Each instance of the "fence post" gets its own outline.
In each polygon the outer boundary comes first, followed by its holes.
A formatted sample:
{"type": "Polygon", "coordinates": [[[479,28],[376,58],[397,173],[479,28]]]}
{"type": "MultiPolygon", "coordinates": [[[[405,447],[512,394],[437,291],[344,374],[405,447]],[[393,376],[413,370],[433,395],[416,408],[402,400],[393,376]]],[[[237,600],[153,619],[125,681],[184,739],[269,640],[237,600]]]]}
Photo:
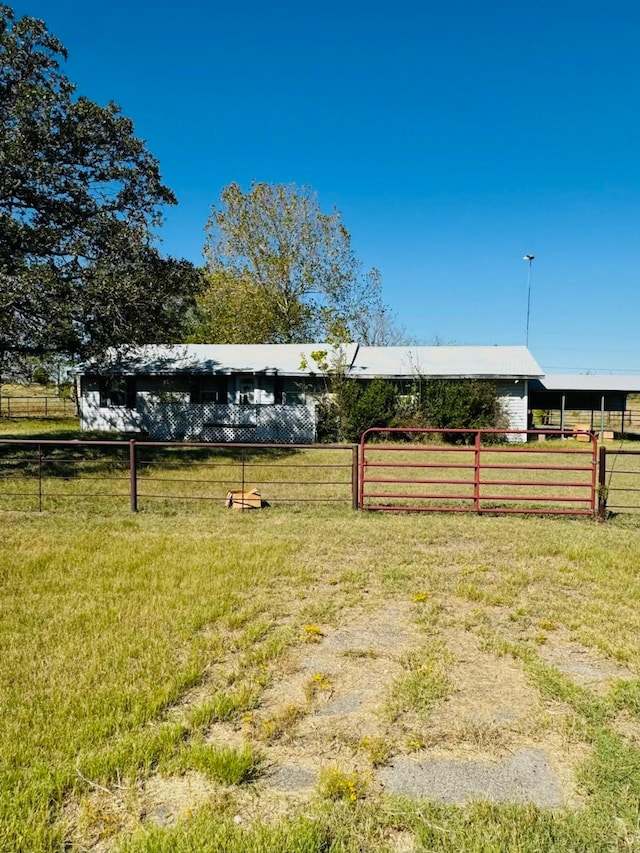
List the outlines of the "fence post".
{"type": "Polygon", "coordinates": [[[606,521],[607,507],[606,467],[606,458],[607,450],[606,446],[600,446],[599,451],[598,486],[597,495],[598,493],[598,518],[602,521],[606,521]]]}
{"type": "Polygon", "coordinates": [[[474,511],[480,513],[480,461],[481,439],[481,432],[477,431],[475,439],[474,456],[474,486],[473,491],[474,511]]]}
{"type": "Polygon", "coordinates": [[[137,471],[136,448],[136,444],[135,439],[131,439],[129,443],[129,464],[130,486],[130,511],[134,513],[138,511],[137,498],[137,471]]]}
{"type": "Polygon", "coordinates": [[[42,479],[42,449],[41,445],[38,445],[38,494],[39,512],[42,512],[43,504],[42,479]]]}
{"type": "Polygon", "coordinates": [[[359,504],[359,445],[355,443],[352,447],[352,463],[351,476],[352,498],[352,509],[356,510],[360,509],[359,504]]]}
{"type": "Polygon", "coordinates": [[[245,507],[244,490],[245,492],[245,451],[242,447],[241,454],[241,512],[244,513],[245,507]]]}

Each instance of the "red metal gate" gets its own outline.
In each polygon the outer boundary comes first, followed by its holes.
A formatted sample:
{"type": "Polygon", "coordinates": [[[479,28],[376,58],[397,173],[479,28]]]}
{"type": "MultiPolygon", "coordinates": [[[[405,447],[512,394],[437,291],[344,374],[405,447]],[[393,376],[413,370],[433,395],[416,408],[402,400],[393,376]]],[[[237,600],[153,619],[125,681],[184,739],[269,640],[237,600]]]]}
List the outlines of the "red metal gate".
{"type": "Polygon", "coordinates": [[[595,435],[587,432],[554,432],[553,439],[548,440],[548,431],[374,428],[363,433],[361,441],[359,489],[359,509],[411,511],[589,515],[595,513],[597,452],[595,435]],[[375,434],[379,443],[370,443],[375,434]]]}

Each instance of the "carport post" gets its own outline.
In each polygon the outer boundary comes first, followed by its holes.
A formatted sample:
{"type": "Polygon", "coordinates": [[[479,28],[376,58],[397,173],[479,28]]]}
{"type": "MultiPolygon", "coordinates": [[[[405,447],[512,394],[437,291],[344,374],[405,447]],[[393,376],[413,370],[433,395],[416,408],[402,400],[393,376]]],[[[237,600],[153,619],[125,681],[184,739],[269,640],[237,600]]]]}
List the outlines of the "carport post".
{"type": "MultiPolygon", "coordinates": [[[[564,432],[565,426],[565,416],[566,396],[567,395],[563,394],[561,400],[560,428],[562,433],[564,432]]],[[[562,435],[563,439],[566,436],[562,435]]]]}
{"type": "Polygon", "coordinates": [[[602,394],[601,399],[601,413],[600,436],[600,441],[603,441],[604,435],[604,427],[605,405],[605,396],[606,395],[602,394]]]}

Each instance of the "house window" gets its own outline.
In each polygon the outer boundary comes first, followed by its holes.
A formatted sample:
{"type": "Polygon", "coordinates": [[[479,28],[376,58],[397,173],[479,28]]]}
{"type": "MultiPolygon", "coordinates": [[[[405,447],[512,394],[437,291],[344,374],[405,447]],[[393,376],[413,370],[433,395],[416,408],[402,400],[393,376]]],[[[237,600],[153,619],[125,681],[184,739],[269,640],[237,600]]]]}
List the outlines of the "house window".
{"type": "Polygon", "coordinates": [[[278,377],[275,386],[275,402],[279,404],[288,405],[306,405],[306,387],[304,382],[286,378],[278,377]]]}
{"type": "Polygon", "coordinates": [[[135,377],[102,377],[100,380],[100,408],[125,408],[136,409],[136,382],[135,377]]]}
{"type": "Polygon", "coordinates": [[[211,403],[226,404],[228,399],[227,380],[227,376],[206,376],[196,378],[191,385],[190,398],[190,403],[211,403]]]}
{"type": "Polygon", "coordinates": [[[240,404],[253,404],[255,400],[255,384],[253,380],[242,380],[240,384],[240,404]]]}

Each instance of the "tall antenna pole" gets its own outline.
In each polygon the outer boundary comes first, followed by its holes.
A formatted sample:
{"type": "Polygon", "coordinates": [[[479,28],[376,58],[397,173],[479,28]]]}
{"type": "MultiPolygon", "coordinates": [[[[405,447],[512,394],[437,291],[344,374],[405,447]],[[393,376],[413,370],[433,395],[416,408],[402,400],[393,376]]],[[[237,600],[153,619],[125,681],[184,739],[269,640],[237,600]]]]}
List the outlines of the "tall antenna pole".
{"type": "Polygon", "coordinates": [[[527,305],[526,328],[526,346],[528,347],[529,332],[530,310],[531,284],[531,278],[532,262],[536,256],[527,253],[523,258],[523,260],[528,261],[529,266],[528,273],[528,286],[527,305]]]}

